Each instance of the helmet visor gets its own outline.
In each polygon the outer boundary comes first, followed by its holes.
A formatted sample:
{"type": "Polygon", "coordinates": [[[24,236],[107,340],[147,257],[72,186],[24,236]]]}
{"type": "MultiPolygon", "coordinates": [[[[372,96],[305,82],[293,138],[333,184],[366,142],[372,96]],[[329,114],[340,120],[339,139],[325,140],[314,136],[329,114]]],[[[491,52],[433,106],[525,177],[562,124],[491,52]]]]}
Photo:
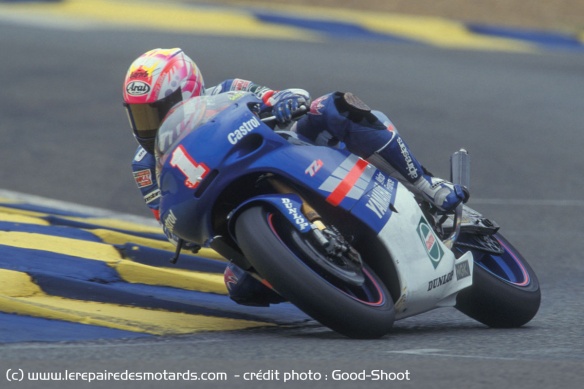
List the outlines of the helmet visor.
{"type": "Polygon", "coordinates": [[[143,138],[153,137],[160,126],[162,121],[171,108],[176,104],[182,100],[181,88],[178,89],[164,98],[156,102],[148,104],[130,104],[124,103],[132,129],[137,136],[143,138]]]}
{"type": "Polygon", "coordinates": [[[157,108],[150,104],[124,104],[127,112],[131,127],[137,136],[144,137],[152,136],[152,131],[156,132],[160,126],[161,120],[158,108],[157,108]]]}

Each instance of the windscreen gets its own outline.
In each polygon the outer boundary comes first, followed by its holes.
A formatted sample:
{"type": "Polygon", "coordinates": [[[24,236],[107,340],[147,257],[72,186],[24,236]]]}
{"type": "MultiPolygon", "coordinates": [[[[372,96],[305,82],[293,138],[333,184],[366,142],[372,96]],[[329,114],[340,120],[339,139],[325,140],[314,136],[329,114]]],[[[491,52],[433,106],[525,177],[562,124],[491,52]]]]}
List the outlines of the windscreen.
{"type": "Polygon", "coordinates": [[[196,130],[209,121],[219,113],[234,103],[239,97],[233,93],[223,93],[213,96],[200,96],[189,99],[181,103],[172,109],[166,117],[158,132],[156,140],[156,153],[159,158],[163,155],[188,134],[196,130]]]}

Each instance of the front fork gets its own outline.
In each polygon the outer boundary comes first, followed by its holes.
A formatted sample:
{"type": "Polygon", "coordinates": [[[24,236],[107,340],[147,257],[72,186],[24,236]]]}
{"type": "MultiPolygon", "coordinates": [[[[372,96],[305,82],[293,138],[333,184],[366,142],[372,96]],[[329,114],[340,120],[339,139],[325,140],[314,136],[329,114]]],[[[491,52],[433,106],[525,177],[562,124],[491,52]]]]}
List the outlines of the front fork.
{"type": "Polygon", "coordinates": [[[311,234],[318,246],[323,249],[323,253],[332,258],[346,255],[352,261],[362,266],[361,256],[345,239],[340,232],[333,226],[326,226],[319,213],[306,201],[304,197],[290,186],[275,177],[268,177],[268,181],[277,192],[284,194],[295,194],[301,199],[302,203],[301,211],[311,224],[311,234]]]}

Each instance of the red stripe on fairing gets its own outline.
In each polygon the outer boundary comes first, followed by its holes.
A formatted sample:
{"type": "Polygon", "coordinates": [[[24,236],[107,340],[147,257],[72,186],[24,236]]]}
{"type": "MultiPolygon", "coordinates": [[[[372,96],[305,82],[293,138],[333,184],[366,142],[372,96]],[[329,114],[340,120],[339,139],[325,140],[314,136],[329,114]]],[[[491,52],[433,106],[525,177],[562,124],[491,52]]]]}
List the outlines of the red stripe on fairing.
{"type": "Polygon", "coordinates": [[[359,159],[353,167],[345,177],[337,186],[326,199],[329,203],[335,206],[339,205],[349,192],[363,173],[369,163],[363,159],[359,159]]]}

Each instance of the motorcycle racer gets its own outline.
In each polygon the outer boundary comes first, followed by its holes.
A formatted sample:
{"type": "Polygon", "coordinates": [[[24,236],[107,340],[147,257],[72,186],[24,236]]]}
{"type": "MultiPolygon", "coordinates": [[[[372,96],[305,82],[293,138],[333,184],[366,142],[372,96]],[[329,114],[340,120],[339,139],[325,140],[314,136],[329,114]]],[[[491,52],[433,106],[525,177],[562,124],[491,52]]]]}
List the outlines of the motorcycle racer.
{"type": "MultiPolygon", "coordinates": [[[[294,131],[316,144],[335,147],[341,143],[351,152],[369,161],[407,184],[412,191],[443,211],[449,211],[468,198],[468,193],[461,187],[445,180],[434,177],[426,171],[414,156],[387,116],[380,112],[373,110],[351,93],[336,92],[327,94],[312,101],[308,92],[300,89],[273,90],[250,81],[237,78],[226,80],[211,88],[205,88],[202,74],[196,64],[180,48],[164,49],[159,48],[147,52],[138,57],[129,67],[124,81],[123,100],[133,133],[139,145],[132,162],[133,175],[147,205],[159,221],[159,203],[161,195],[155,177],[154,145],[157,131],[171,108],[180,102],[201,95],[211,95],[233,91],[242,91],[254,93],[263,102],[259,113],[271,113],[281,125],[291,124],[290,130],[294,131]],[[293,118],[307,110],[306,114],[293,123],[293,118]]],[[[277,294],[234,265],[229,263],[225,271],[225,282],[231,298],[238,303],[250,305],[266,305],[283,301],[277,294]]],[[[177,244],[177,238],[163,226],[164,232],[173,243],[177,244]]]]}

